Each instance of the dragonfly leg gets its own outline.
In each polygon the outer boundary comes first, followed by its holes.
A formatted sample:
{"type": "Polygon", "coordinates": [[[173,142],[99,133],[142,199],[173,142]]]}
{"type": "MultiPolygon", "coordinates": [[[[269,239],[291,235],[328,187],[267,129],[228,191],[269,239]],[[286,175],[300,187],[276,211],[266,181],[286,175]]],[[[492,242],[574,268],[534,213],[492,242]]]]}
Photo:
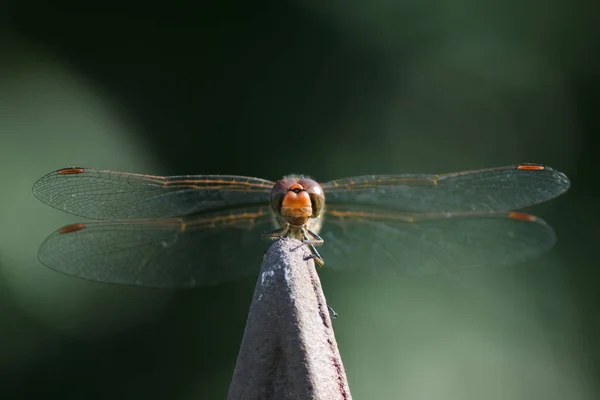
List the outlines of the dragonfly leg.
{"type": "Polygon", "coordinates": [[[338,316],[338,315],[333,308],[332,308],[328,305],[327,305],[329,312],[331,320],[332,319],[336,319],[338,316]]]}
{"type": "MultiPolygon", "coordinates": [[[[285,224],[283,227],[276,229],[272,231],[264,232],[261,235],[262,239],[271,243],[286,236],[289,230],[289,224],[285,224]]],[[[266,256],[268,249],[269,248],[266,248],[263,253],[263,261],[266,256]]]]}
{"type": "Polygon", "coordinates": [[[305,258],[305,260],[314,259],[314,260],[318,265],[322,267],[324,265],[324,261],[314,246],[315,245],[310,244],[308,245],[310,249],[312,254],[311,254],[305,258]]]}
{"type": "Polygon", "coordinates": [[[323,244],[323,240],[319,236],[308,230],[303,227],[301,229],[303,237],[303,243],[308,245],[310,249],[312,254],[305,259],[310,259],[310,258],[314,259],[319,266],[323,266],[324,262],[322,258],[316,249],[315,245],[323,244]],[[317,237],[310,238],[308,232],[312,235],[317,237]]]}
{"type": "Polygon", "coordinates": [[[284,226],[275,230],[267,232],[263,232],[261,236],[263,240],[267,241],[271,241],[271,242],[286,236],[289,230],[289,224],[285,224],[284,226]]]}
{"type": "MultiPolygon", "coordinates": [[[[312,244],[317,245],[322,245],[324,242],[324,240],[317,234],[311,230],[307,228],[306,227],[306,232],[307,232],[313,237],[312,242],[312,244]]],[[[305,242],[306,244],[306,241],[305,242]]]]}

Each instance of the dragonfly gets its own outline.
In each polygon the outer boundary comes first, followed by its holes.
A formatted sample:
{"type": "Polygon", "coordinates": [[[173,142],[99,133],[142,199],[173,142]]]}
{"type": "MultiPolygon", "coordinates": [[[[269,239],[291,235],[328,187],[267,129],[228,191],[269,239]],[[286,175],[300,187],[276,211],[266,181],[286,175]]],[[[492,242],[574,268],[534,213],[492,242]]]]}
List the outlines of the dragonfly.
{"type": "Polygon", "coordinates": [[[550,249],[557,240],[553,229],[540,218],[518,210],[552,199],[567,191],[570,184],[566,175],[547,166],[536,164],[520,164],[508,166],[441,174],[368,175],[333,180],[323,183],[301,176],[288,176],[276,181],[234,175],[202,175],[158,176],[76,167],[59,169],[40,178],[33,186],[33,194],[44,203],[59,210],[96,221],[79,222],[62,227],[47,237],[38,249],[38,259],[46,266],[63,273],[92,281],[159,288],[197,287],[217,284],[259,274],[252,266],[260,262],[265,240],[275,240],[280,237],[294,237],[307,244],[316,262],[336,270],[362,270],[376,275],[412,277],[453,273],[469,268],[515,264],[538,256],[550,249]]]}

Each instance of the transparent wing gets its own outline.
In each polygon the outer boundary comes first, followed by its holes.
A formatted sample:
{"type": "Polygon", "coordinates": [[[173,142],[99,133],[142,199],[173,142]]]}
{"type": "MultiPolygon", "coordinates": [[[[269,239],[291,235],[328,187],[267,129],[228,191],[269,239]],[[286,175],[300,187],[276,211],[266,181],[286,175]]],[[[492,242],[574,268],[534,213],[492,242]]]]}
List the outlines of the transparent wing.
{"type": "Polygon", "coordinates": [[[83,217],[96,219],[162,218],[186,215],[201,211],[229,206],[240,206],[258,204],[268,204],[268,194],[275,183],[262,179],[237,176],[215,175],[175,176],[170,177],[146,175],[82,168],[65,168],[46,175],[37,181],[33,187],[33,193],[38,199],[56,209],[83,217]]]}
{"type": "Polygon", "coordinates": [[[38,257],[43,264],[62,273],[94,281],[161,288],[192,287],[210,285],[232,280],[258,273],[264,250],[267,246],[261,239],[261,233],[271,228],[270,210],[266,207],[249,207],[227,212],[204,213],[201,217],[158,220],[144,220],[80,223],[63,227],[49,236],[39,248],[38,257]]]}
{"type": "MultiPolygon", "coordinates": [[[[232,212],[205,213],[202,217],[81,223],[66,226],[51,234],[40,247],[38,257],[42,263],[59,272],[94,281],[161,288],[194,287],[216,284],[256,274],[266,245],[259,234],[272,228],[270,210],[264,206],[237,209],[232,212]]],[[[319,249],[327,267],[338,270],[363,269],[377,275],[419,276],[448,273],[469,268],[513,264],[538,256],[551,248],[555,241],[554,231],[541,219],[520,212],[470,212],[438,214],[409,214],[373,209],[334,208],[328,210],[321,235],[326,243],[319,249]]]]}
{"type": "Polygon", "coordinates": [[[535,257],[549,250],[556,241],[552,228],[539,218],[521,212],[472,212],[417,214],[409,214],[373,209],[332,208],[328,210],[321,233],[324,243],[320,250],[326,266],[335,269],[366,269],[377,275],[418,276],[447,273],[459,270],[496,265],[509,265],[535,257]]]}
{"type": "Polygon", "coordinates": [[[437,175],[397,175],[365,176],[334,180],[322,185],[326,195],[326,200],[329,205],[349,203],[354,204],[372,204],[407,212],[493,211],[505,211],[518,209],[549,200],[565,192],[569,186],[569,180],[565,175],[546,166],[534,164],[522,164],[502,167],[437,175]]]}

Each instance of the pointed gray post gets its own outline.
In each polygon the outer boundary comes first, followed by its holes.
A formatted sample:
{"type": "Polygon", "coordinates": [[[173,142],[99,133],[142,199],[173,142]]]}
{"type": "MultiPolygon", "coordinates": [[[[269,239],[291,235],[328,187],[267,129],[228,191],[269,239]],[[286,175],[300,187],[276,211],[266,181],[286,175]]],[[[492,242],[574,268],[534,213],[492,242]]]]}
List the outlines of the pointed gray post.
{"type": "Polygon", "coordinates": [[[233,400],[344,399],[352,399],[335,338],[324,294],[312,259],[305,259],[310,253],[307,247],[298,240],[287,238],[272,243],[263,262],[256,286],[241,346],[229,391],[228,399],[233,400]]]}

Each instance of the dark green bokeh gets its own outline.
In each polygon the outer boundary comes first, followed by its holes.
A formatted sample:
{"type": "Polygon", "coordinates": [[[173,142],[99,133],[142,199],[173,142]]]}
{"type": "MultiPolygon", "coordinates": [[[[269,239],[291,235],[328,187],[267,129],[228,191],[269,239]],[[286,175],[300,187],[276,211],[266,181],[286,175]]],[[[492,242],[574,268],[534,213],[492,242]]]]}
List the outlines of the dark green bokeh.
{"type": "Polygon", "coordinates": [[[47,398],[141,398],[222,399],[227,391],[253,290],[253,279],[207,289],[171,292],[109,286],[80,281],[45,269],[35,258],[36,247],[51,230],[74,220],[34,200],[29,189],[38,177],[57,168],[75,165],[162,174],[222,173],[274,178],[291,173],[309,174],[320,181],[365,173],[444,172],[534,161],[547,164],[568,174],[573,186],[566,196],[531,210],[554,226],[560,241],[550,254],[526,264],[500,270],[472,271],[445,279],[391,281],[323,271],[325,294],[340,316],[335,328],[354,398],[545,399],[592,399],[598,362],[596,294],[599,278],[596,261],[598,177],[593,165],[600,76],[596,4],[516,2],[370,2],[337,2],[286,5],[243,2],[180,8],[163,4],[153,9],[119,3],[119,12],[75,11],[54,4],[7,2],[0,13],[0,158],[4,175],[0,212],[0,302],[0,398],[21,398],[43,394],[47,398]]]}

